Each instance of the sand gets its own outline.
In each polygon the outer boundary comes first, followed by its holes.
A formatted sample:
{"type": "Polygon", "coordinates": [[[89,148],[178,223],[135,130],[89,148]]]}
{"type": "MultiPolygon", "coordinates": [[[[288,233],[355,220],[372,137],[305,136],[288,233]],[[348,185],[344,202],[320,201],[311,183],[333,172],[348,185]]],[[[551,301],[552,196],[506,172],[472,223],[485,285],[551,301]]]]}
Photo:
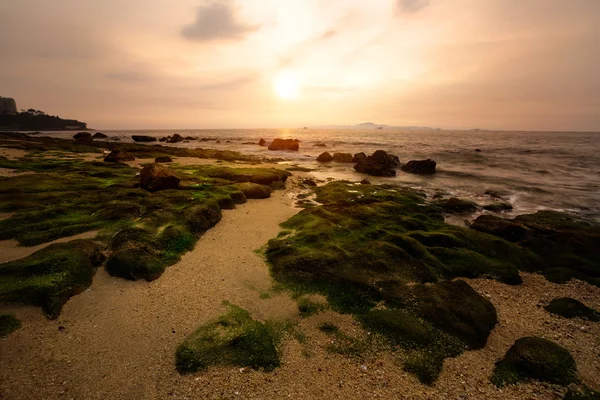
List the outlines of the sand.
{"type": "MultiPolygon", "coordinates": [[[[51,242],[49,242],[35,246],[27,247],[19,245],[18,241],[14,240],[8,240],[0,241],[0,263],[21,259],[52,244],[68,242],[79,239],[94,239],[97,235],[99,231],[91,231],[69,237],[61,238],[51,242]]],[[[0,215],[0,220],[3,219],[1,213],[0,215]]]]}
{"type": "Polygon", "coordinates": [[[328,311],[299,322],[299,329],[307,336],[303,344],[292,337],[285,338],[282,350],[282,367],[271,373],[242,370],[232,367],[216,367],[197,374],[181,376],[174,369],[174,353],[178,345],[201,324],[223,313],[225,300],[247,309],[257,318],[298,318],[296,303],[284,292],[262,300],[260,295],[271,287],[272,281],[263,258],[254,252],[279,233],[279,225],[300,210],[292,206],[299,182],[305,175],[296,173],[288,185],[289,191],[276,191],[271,199],[250,201],[234,210],[223,212],[223,220],[201,237],[195,248],[154,282],[133,282],[111,277],[100,268],[90,288],[67,302],[59,318],[54,321],[48,321],[37,307],[1,307],[0,313],[15,313],[24,326],[0,342],[0,399],[11,399],[356,399],[360,398],[401,399],[559,399],[564,393],[564,388],[538,383],[498,389],[488,381],[495,363],[518,337],[537,334],[555,341],[570,350],[579,367],[580,375],[587,384],[599,389],[594,377],[600,376],[600,324],[566,319],[546,313],[541,306],[553,298],[568,295],[600,310],[600,289],[577,281],[562,285],[551,284],[539,275],[523,274],[524,285],[510,286],[484,279],[467,280],[476,291],[489,298],[498,310],[499,323],[492,333],[486,348],[446,360],[443,373],[433,386],[425,386],[403,371],[396,356],[384,352],[361,360],[328,353],[325,348],[333,339],[316,329],[320,322],[334,322],[349,335],[361,336],[366,334],[351,317],[328,311]]]}

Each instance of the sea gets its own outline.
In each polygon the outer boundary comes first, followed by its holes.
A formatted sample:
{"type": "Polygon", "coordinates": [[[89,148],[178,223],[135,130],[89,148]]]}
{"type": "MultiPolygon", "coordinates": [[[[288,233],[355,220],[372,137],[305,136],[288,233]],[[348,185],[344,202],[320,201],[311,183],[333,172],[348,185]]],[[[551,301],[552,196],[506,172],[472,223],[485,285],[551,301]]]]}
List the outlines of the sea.
{"type": "MultiPolygon", "coordinates": [[[[119,138],[121,143],[131,141],[131,135],[147,135],[159,138],[177,133],[185,137],[191,136],[199,139],[175,144],[156,143],[148,145],[157,145],[237,151],[258,156],[285,159],[281,163],[314,169],[309,173],[319,180],[348,180],[354,182],[367,178],[373,183],[390,183],[422,190],[429,195],[441,194],[445,197],[453,196],[474,201],[482,206],[495,201],[486,191],[498,194],[513,206],[513,210],[503,215],[507,217],[544,210],[564,211],[578,214],[600,221],[600,133],[520,131],[408,129],[312,129],[245,129],[223,130],[125,130],[103,131],[110,139],[119,138]],[[431,159],[437,161],[437,174],[430,176],[420,176],[399,171],[394,178],[367,177],[354,171],[352,164],[332,163],[320,163],[315,160],[323,151],[353,153],[363,152],[369,155],[380,148],[399,157],[402,163],[412,160],[431,159]],[[261,138],[269,142],[275,138],[290,138],[300,140],[300,151],[271,151],[256,144],[261,138]]],[[[70,138],[75,132],[44,132],[44,136],[70,138]]]]}

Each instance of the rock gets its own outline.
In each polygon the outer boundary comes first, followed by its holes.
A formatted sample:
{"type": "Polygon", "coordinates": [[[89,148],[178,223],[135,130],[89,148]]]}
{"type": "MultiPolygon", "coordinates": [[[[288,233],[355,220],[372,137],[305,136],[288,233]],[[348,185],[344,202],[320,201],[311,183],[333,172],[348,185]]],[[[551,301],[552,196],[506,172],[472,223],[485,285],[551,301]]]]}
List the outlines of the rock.
{"type": "Polygon", "coordinates": [[[333,160],[333,156],[328,152],[323,152],[325,153],[320,154],[317,159],[318,162],[330,162],[333,160]]]}
{"type": "Polygon", "coordinates": [[[168,156],[159,156],[161,157],[157,157],[155,160],[156,163],[171,163],[173,160],[168,156]]]}
{"type": "Polygon", "coordinates": [[[79,132],[73,136],[73,139],[75,139],[75,143],[78,144],[89,144],[93,143],[93,139],[92,135],[88,132],[79,132]]]}
{"type": "Polygon", "coordinates": [[[153,142],[158,140],[156,139],[158,138],[149,136],[141,135],[133,135],[132,138],[135,142],[153,142]]]}
{"type": "Polygon", "coordinates": [[[106,271],[112,276],[120,277],[130,280],[135,280],[144,279],[147,281],[152,281],[158,278],[165,271],[165,266],[160,259],[145,249],[141,248],[127,248],[129,249],[120,250],[112,254],[108,259],[105,266],[106,271]]]}
{"type": "Polygon", "coordinates": [[[398,157],[392,155],[382,150],[377,150],[370,156],[369,156],[364,160],[358,162],[353,168],[358,172],[374,176],[393,177],[396,175],[396,169],[400,163],[398,157]]]}
{"type": "Polygon", "coordinates": [[[243,182],[245,183],[241,183],[235,184],[245,196],[248,199],[260,199],[269,198],[271,195],[271,189],[269,186],[265,185],[248,182],[243,182]]]}
{"type": "Polygon", "coordinates": [[[472,213],[478,210],[477,204],[470,201],[459,199],[454,197],[449,199],[436,201],[435,204],[436,205],[444,210],[444,212],[455,214],[459,214],[472,213]]]}
{"type": "Polygon", "coordinates": [[[190,141],[197,140],[197,138],[189,136],[188,136],[183,139],[190,141]]]}
{"type": "Polygon", "coordinates": [[[174,172],[163,166],[157,163],[152,163],[152,164],[145,166],[140,173],[140,187],[149,191],[153,192],[170,189],[177,189],[180,179],[174,172]]]}
{"type": "Polygon", "coordinates": [[[476,152],[481,152],[481,150],[477,148],[478,149],[473,150],[476,152]]]}
{"type": "Polygon", "coordinates": [[[215,225],[221,220],[222,216],[220,207],[216,201],[208,201],[203,204],[187,208],[184,212],[187,227],[194,233],[202,233],[213,227],[215,225]]]}
{"type": "Polygon", "coordinates": [[[310,179],[304,179],[302,183],[308,186],[315,187],[317,186],[317,184],[314,180],[310,179]]]}
{"type": "Polygon", "coordinates": [[[326,147],[328,146],[324,143],[317,143],[313,146],[316,147],[326,147]]]}
{"type": "Polygon", "coordinates": [[[365,161],[367,158],[366,154],[364,153],[365,152],[355,153],[352,159],[352,162],[357,163],[363,161],[365,161]]]}
{"type": "Polygon", "coordinates": [[[266,142],[265,140],[261,138],[258,143],[259,146],[266,146],[266,142]]]}
{"type": "Polygon", "coordinates": [[[499,193],[495,191],[492,190],[488,190],[484,192],[484,194],[489,196],[494,199],[503,199],[503,196],[499,193]]]}
{"type": "Polygon", "coordinates": [[[470,228],[482,232],[491,234],[513,242],[518,242],[526,237],[528,229],[523,226],[513,222],[513,221],[491,215],[481,215],[471,224],[470,228]]]}
{"type": "Polygon", "coordinates": [[[299,140],[293,139],[281,139],[277,138],[279,139],[274,139],[270,146],[267,148],[270,150],[279,150],[298,151],[299,149],[299,140]]]}
{"type": "Polygon", "coordinates": [[[568,390],[564,397],[564,400],[600,400],[600,392],[595,391],[584,385],[580,383],[579,385],[571,385],[568,390]]]}
{"type": "Polygon", "coordinates": [[[407,163],[401,167],[402,171],[415,174],[428,175],[436,173],[436,161],[429,159],[425,160],[412,160],[407,163]]]}
{"type": "Polygon", "coordinates": [[[93,136],[94,139],[103,139],[108,138],[108,136],[100,132],[96,132],[93,136]]]}
{"type": "Polygon", "coordinates": [[[579,318],[595,322],[600,321],[600,313],[586,306],[579,301],[571,298],[560,298],[556,299],[553,299],[548,305],[544,307],[548,312],[562,316],[566,318],[579,318]]]}
{"type": "Polygon", "coordinates": [[[167,142],[168,138],[166,137],[162,137],[158,140],[161,142],[167,142]]]}
{"type": "Polygon", "coordinates": [[[135,157],[133,154],[116,149],[115,149],[104,158],[105,163],[106,162],[116,162],[135,161],[135,157]]]}
{"type": "Polygon", "coordinates": [[[348,153],[334,153],[333,157],[333,161],[335,162],[344,163],[351,163],[353,162],[353,158],[352,154],[348,153]]]}
{"type": "Polygon", "coordinates": [[[363,185],[370,185],[371,183],[368,179],[364,179],[359,182],[363,185]]]}
{"type": "Polygon", "coordinates": [[[494,203],[483,206],[483,209],[489,211],[496,212],[509,211],[513,209],[513,207],[510,203],[504,202],[497,202],[499,203],[494,203]]]}
{"type": "Polygon", "coordinates": [[[509,384],[515,384],[526,379],[530,379],[562,385],[568,385],[574,380],[576,373],[576,364],[568,350],[551,341],[537,337],[524,337],[516,341],[501,360],[497,362],[490,381],[500,387],[509,384]]]}
{"type": "Polygon", "coordinates": [[[182,136],[178,134],[174,134],[174,135],[169,138],[168,138],[167,142],[170,143],[176,143],[181,142],[184,140],[185,140],[182,136]]]}

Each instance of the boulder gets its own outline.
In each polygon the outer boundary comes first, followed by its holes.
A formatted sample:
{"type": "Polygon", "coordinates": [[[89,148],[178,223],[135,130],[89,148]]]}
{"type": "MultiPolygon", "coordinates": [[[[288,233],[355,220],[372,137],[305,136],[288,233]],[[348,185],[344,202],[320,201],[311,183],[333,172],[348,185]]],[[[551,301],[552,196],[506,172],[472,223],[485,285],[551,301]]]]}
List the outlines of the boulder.
{"type": "Polygon", "coordinates": [[[306,179],[301,182],[305,185],[313,187],[316,187],[317,185],[317,184],[314,180],[310,179],[306,179]]]}
{"type": "Polygon", "coordinates": [[[162,261],[148,250],[141,248],[128,248],[114,253],[108,258],[105,267],[106,271],[112,276],[121,277],[130,280],[135,280],[144,279],[148,281],[152,281],[158,278],[165,271],[165,266],[162,261]]]}
{"type": "Polygon", "coordinates": [[[471,225],[469,228],[482,232],[497,236],[512,242],[518,242],[524,239],[528,234],[528,229],[525,227],[513,221],[488,214],[479,216],[471,225]]]}
{"type": "Polygon", "coordinates": [[[152,163],[143,168],[140,174],[140,187],[149,191],[153,192],[170,189],[177,189],[180,179],[175,173],[164,166],[157,163],[152,163]]]}
{"type": "Polygon", "coordinates": [[[326,147],[328,146],[324,143],[317,143],[313,146],[316,147],[326,147]]]}
{"type": "Polygon", "coordinates": [[[328,152],[323,152],[325,153],[320,154],[317,159],[318,162],[330,162],[333,160],[333,156],[328,152]]]}
{"type": "Polygon", "coordinates": [[[100,132],[96,132],[93,136],[94,139],[103,139],[108,138],[108,136],[100,132]]]}
{"type": "Polygon", "coordinates": [[[530,379],[568,386],[575,379],[576,371],[576,364],[568,350],[549,340],[537,337],[524,337],[516,341],[501,360],[497,362],[491,379],[496,386],[503,386],[507,384],[515,384],[526,379],[530,379]]]}
{"type": "Polygon", "coordinates": [[[370,185],[371,183],[368,179],[364,179],[360,181],[360,184],[365,185],[370,185]]]}
{"type": "Polygon", "coordinates": [[[333,161],[335,162],[346,163],[352,163],[353,158],[352,154],[348,153],[334,153],[333,157],[333,161]]]}
{"type": "Polygon", "coordinates": [[[190,141],[197,140],[197,138],[189,136],[188,136],[183,139],[190,141]]]}
{"type": "Polygon", "coordinates": [[[115,149],[104,158],[105,163],[106,162],[116,162],[135,161],[135,157],[133,154],[116,149],[115,149]]]}
{"type": "Polygon", "coordinates": [[[261,138],[258,143],[259,146],[266,146],[266,142],[265,140],[261,138]]]}
{"type": "Polygon", "coordinates": [[[75,143],[78,144],[89,144],[93,143],[93,139],[92,135],[88,132],[79,132],[73,136],[73,139],[75,139],[75,143]]]}
{"type": "Polygon", "coordinates": [[[133,135],[132,138],[135,142],[153,142],[158,140],[156,139],[158,138],[149,136],[141,135],[133,135]]]}
{"type": "Polygon", "coordinates": [[[412,160],[407,163],[401,167],[402,171],[415,174],[427,175],[436,174],[436,161],[429,159],[426,160],[412,160]]]}
{"type": "Polygon", "coordinates": [[[352,162],[357,163],[366,160],[367,158],[366,154],[364,153],[365,152],[355,153],[352,159],[352,162]]]}
{"type": "Polygon", "coordinates": [[[156,164],[157,163],[170,163],[174,161],[168,156],[160,156],[155,159],[156,164]]]}
{"type": "Polygon", "coordinates": [[[579,318],[595,322],[600,322],[600,313],[591,308],[588,307],[579,301],[571,298],[559,298],[557,299],[553,299],[548,305],[544,307],[548,312],[562,316],[566,318],[579,318]]]}
{"type": "Polygon", "coordinates": [[[396,169],[400,163],[398,157],[392,155],[382,150],[377,150],[370,156],[363,160],[358,162],[353,168],[358,172],[374,176],[393,177],[396,175],[396,169]]]}
{"type": "Polygon", "coordinates": [[[166,137],[162,137],[158,140],[161,142],[167,142],[168,138],[166,137]]]}
{"type": "Polygon", "coordinates": [[[513,207],[510,203],[504,202],[498,202],[496,203],[489,204],[483,206],[483,209],[489,211],[496,212],[509,211],[513,209],[513,207]]]}
{"type": "Polygon", "coordinates": [[[170,143],[176,143],[181,142],[184,140],[185,140],[182,136],[178,134],[174,134],[174,135],[168,138],[167,142],[170,143]]]}
{"type": "Polygon", "coordinates": [[[260,199],[269,198],[271,195],[271,189],[269,186],[265,185],[248,182],[243,182],[245,183],[241,183],[235,184],[245,196],[248,199],[260,199]]]}
{"type": "Polygon", "coordinates": [[[273,141],[268,148],[270,150],[277,150],[298,151],[299,149],[299,140],[293,139],[280,139],[278,138],[273,140],[273,141]]]}

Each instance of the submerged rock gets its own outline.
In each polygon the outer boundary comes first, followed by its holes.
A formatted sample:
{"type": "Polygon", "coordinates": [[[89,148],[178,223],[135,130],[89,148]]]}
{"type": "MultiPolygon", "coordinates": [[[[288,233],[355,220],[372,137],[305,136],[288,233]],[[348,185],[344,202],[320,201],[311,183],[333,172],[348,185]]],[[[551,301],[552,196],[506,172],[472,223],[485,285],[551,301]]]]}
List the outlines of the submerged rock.
{"type": "Polygon", "coordinates": [[[510,203],[504,202],[499,202],[490,204],[483,206],[483,209],[488,211],[497,212],[510,211],[514,208],[513,207],[510,203]]]}
{"type": "Polygon", "coordinates": [[[374,176],[392,177],[396,175],[396,169],[400,164],[398,157],[392,155],[382,150],[377,150],[370,156],[365,159],[358,162],[353,168],[358,172],[374,176]]]}
{"type": "Polygon", "coordinates": [[[295,139],[280,139],[278,138],[273,140],[273,142],[269,145],[268,149],[271,150],[279,150],[298,151],[299,149],[299,140],[295,139]]]}
{"type": "Polygon", "coordinates": [[[317,159],[318,162],[330,162],[333,160],[333,156],[328,152],[323,152],[325,153],[320,154],[317,159]]]}
{"type": "Polygon", "coordinates": [[[156,139],[158,138],[149,136],[143,135],[133,135],[132,138],[135,142],[153,142],[158,140],[156,139]]]}
{"type": "Polygon", "coordinates": [[[525,337],[517,340],[507,352],[503,359],[497,362],[491,380],[496,386],[503,386],[509,384],[515,384],[527,379],[530,379],[568,386],[574,380],[576,373],[576,364],[569,352],[558,344],[542,338],[534,337],[525,337]]]}
{"type": "Polygon", "coordinates": [[[426,160],[412,160],[407,163],[401,167],[402,171],[415,174],[427,175],[436,174],[436,161],[429,159],[426,160]]]}
{"type": "Polygon", "coordinates": [[[180,181],[180,178],[174,172],[163,166],[157,163],[153,163],[144,167],[140,173],[140,187],[149,191],[153,192],[170,189],[177,189],[180,181]]]}
{"type": "Polygon", "coordinates": [[[119,163],[117,162],[135,161],[136,158],[133,154],[123,151],[116,149],[115,149],[104,158],[104,162],[114,162],[119,163]]]}
{"type": "Polygon", "coordinates": [[[314,147],[326,147],[328,146],[324,143],[318,143],[314,144],[314,147]]]}
{"type": "Polygon", "coordinates": [[[352,154],[348,153],[334,153],[332,158],[334,162],[343,163],[351,163],[353,162],[353,158],[352,154]]]}
{"type": "Polygon", "coordinates": [[[445,212],[453,214],[463,214],[472,213],[478,210],[478,207],[476,203],[467,200],[463,200],[455,197],[449,199],[441,200],[436,201],[434,204],[439,207],[445,212]]]}

